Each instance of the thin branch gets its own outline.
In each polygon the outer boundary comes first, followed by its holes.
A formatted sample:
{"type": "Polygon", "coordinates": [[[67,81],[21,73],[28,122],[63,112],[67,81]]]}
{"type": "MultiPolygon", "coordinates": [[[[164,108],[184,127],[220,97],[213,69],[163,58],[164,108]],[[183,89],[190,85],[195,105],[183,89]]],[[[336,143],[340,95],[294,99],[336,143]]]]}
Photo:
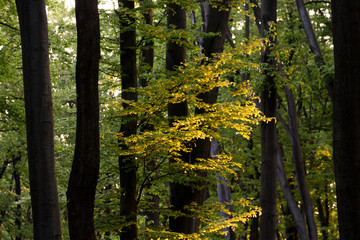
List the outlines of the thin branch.
{"type": "Polygon", "coordinates": [[[310,4],[315,4],[320,3],[331,4],[331,2],[329,1],[308,1],[310,2],[306,2],[305,5],[310,4]]]}
{"type": "Polygon", "coordinates": [[[3,22],[0,22],[0,26],[1,25],[5,26],[13,30],[20,31],[19,29],[10,25],[3,22]]]}

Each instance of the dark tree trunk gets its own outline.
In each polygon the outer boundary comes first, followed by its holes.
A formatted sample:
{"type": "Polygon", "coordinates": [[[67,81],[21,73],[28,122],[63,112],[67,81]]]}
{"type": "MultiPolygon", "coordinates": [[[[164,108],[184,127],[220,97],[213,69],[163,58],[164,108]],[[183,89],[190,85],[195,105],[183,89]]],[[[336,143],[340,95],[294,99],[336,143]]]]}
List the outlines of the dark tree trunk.
{"type": "MultiPolygon", "coordinates": [[[[145,39],[145,42],[142,47],[141,52],[140,64],[140,68],[143,68],[145,72],[151,72],[153,67],[154,61],[154,43],[153,39],[145,39]]],[[[153,10],[149,9],[144,15],[145,20],[147,25],[153,25],[153,10]]],[[[141,87],[145,87],[148,85],[147,80],[146,78],[139,78],[139,86],[141,87]]],[[[145,2],[147,1],[143,1],[140,3],[145,2]]]]}
{"type": "MultiPolygon", "coordinates": [[[[325,65],[323,58],[323,56],[316,37],[311,23],[309,15],[307,11],[304,3],[303,0],[295,0],[298,11],[308,40],[310,50],[315,56],[316,62],[321,71],[321,67],[325,65]]],[[[325,77],[327,82],[326,88],[327,88],[330,97],[333,101],[333,80],[334,82],[333,76],[330,75],[332,74],[326,73],[325,77]]]]}
{"type": "MultiPolygon", "coordinates": [[[[140,68],[142,68],[144,72],[150,73],[152,71],[154,62],[154,43],[153,39],[146,39],[143,45],[141,50],[140,63],[140,68]]],[[[146,216],[146,225],[151,226],[160,227],[160,214],[159,212],[160,198],[158,195],[145,193],[150,200],[149,206],[150,210],[143,212],[146,216]]],[[[144,15],[145,20],[147,25],[153,25],[153,9],[149,9],[144,15]]],[[[144,87],[148,86],[147,78],[139,78],[139,87],[144,87]]],[[[152,130],[153,126],[147,124],[140,129],[143,131],[148,130],[152,130]]],[[[155,162],[148,163],[153,170],[156,166],[155,162]]],[[[143,1],[142,3],[147,1],[143,1]]]]}
{"type": "Polygon", "coordinates": [[[322,54],[315,35],[309,16],[304,4],[303,0],[295,0],[297,8],[301,18],[306,35],[308,39],[310,50],[315,54],[318,59],[318,61],[322,61],[322,54]]]}
{"type": "MultiPolygon", "coordinates": [[[[205,33],[218,33],[217,36],[203,38],[203,54],[210,59],[214,59],[214,54],[223,52],[225,39],[228,32],[228,23],[230,15],[231,5],[230,7],[231,0],[223,0],[225,1],[211,3],[208,1],[205,2],[205,7],[204,11],[205,17],[205,25],[204,29],[205,33]],[[211,4],[217,4],[215,6],[211,4]]],[[[192,149],[191,156],[191,163],[196,163],[198,159],[206,159],[210,158],[211,142],[209,137],[204,139],[197,139],[192,149]]],[[[213,104],[217,102],[218,88],[216,87],[207,92],[199,94],[198,97],[201,101],[207,104],[213,104]]],[[[196,203],[201,206],[205,200],[206,186],[206,182],[202,181],[197,183],[197,185],[202,187],[194,191],[194,198],[196,203]]],[[[195,108],[195,114],[202,114],[206,112],[206,109],[200,108],[195,108]]],[[[196,219],[196,233],[199,229],[199,219],[196,219]]],[[[197,173],[205,178],[207,173],[202,171],[202,172],[197,173]]],[[[207,64],[205,61],[201,64],[207,64]]]]}
{"type": "Polygon", "coordinates": [[[98,0],[76,0],[75,5],[77,28],[77,63],[76,67],[77,115],[77,120],[75,150],[74,158],[67,191],[69,228],[69,232],[71,240],[90,239],[96,239],[94,224],[94,203],[98,178],[100,158],[99,147],[99,107],[98,84],[98,77],[100,53],[100,36],[98,6],[98,0]]]}
{"type": "Polygon", "coordinates": [[[333,104],[333,153],[335,173],[339,227],[341,240],[360,239],[360,173],[360,109],[358,105],[360,101],[360,24],[360,1],[348,0],[332,0],[332,12],[334,48],[335,70],[334,99],[333,104]]]}
{"type": "Polygon", "coordinates": [[[54,151],[53,114],[49,62],[48,37],[47,20],[44,0],[17,0],[16,2],[20,25],[22,50],[25,104],[27,136],[27,144],[31,199],[34,233],[34,239],[43,240],[61,239],[60,215],[55,168],[54,151]]]}
{"type": "Polygon", "coordinates": [[[321,200],[322,199],[317,199],[317,205],[319,214],[319,218],[321,226],[323,228],[321,231],[323,240],[328,240],[328,232],[327,228],[329,227],[329,207],[327,198],[324,202],[324,208],[321,200]],[[325,212],[324,210],[325,207],[325,212]]]}
{"type": "MultiPolygon", "coordinates": [[[[192,187],[180,183],[172,182],[170,185],[170,203],[174,211],[179,211],[185,214],[190,214],[184,208],[194,202],[194,191],[192,187]]],[[[186,48],[172,41],[168,41],[166,52],[166,69],[170,71],[174,71],[174,69],[186,61],[186,48]]],[[[182,29],[186,29],[186,10],[181,6],[171,2],[168,7],[168,13],[167,22],[168,28],[182,29]]],[[[195,227],[194,218],[190,216],[182,216],[180,217],[170,217],[169,222],[170,231],[182,233],[195,233],[195,227]]],[[[179,103],[169,103],[168,107],[169,125],[171,126],[176,119],[188,116],[188,107],[187,100],[179,103]]],[[[189,153],[185,152],[181,152],[180,158],[186,163],[190,163],[189,153]]],[[[170,163],[174,160],[170,159],[170,163]]]]}
{"type": "Polygon", "coordinates": [[[318,240],[317,229],[314,214],[314,210],[311,197],[308,189],[306,179],[305,164],[302,156],[299,132],[295,101],[292,90],[286,86],[284,87],[288,105],[288,118],[289,120],[288,127],[286,127],[290,140],[292,146],[292,150],[294,162],[296,178],[301,198],[304,206],[310,239],[313,240],[318,240]]]}
{"type": "MultiPolygon", "coordinates": [[[[20,199],[21,191],[21,185],[20,174],[17,166],[15,165],[22,159],[19,157],[15,157],[14,155],[13,160],[13,178],[15,182],[15,186],[13,190],[14,192],[17,196],[16,200],[18,201],[20,199]]],[[[15,213],[16,218],[15,221],[15,225],[18,232],[18,233],[15,238],[15,240],[20,240],[22,239],[21,224],[21,205],[19,202],[16,206],[15,213]]]]}
{"type": "MultiPolygon", "coordinates": [[[[277,171],[276,167],[277,153],[277,147],[276,124],[274,119],[266,123],[262,121],[261,126],[261,182],[260,205],[262,209],[262,214],[260,218],[260,240],[276,240],[276,219],[277,215],[276,202],[277,190],[276,186],[277,182],[276,179],[277,171]]],[[[263,73],[265,77],[261,97],[261,104],[262,110],[266,117],[276,118],[276,114],[277,100],[276,101],[277,92],[274,73],[276,65],[276,61],[272,55],[271,57],[272,50],[275,46],[276,42],[276,33],[270,30],[270,25],[276,23],[277,17],[276,11],[277,9],[277,0],[262,0],[261,6],[262,18],[262,37],[266,37],[269,41],[261,57],[261,62],[267,64],[263,73]]]]}
{"type": "MultiPolygon", "coordinates": [[[[121,85],[122,91],[121,96],[123,100],[132,101],[137,101],[137,79],[136,56],[136,37],[135,20],[131,14],[134,9],[134,1],[122,0],[119,4],[121,9],[120,20],[121,27],[120,38],[120,48],[121,54],[120,58],[121,72],[121,85]]],[[[119,157],[120,177],[121,198],[120,201],[120,214],[124,221],[124,226],[121,230],[120,237],[123,240],[130,240],[137,239],[137,205],[136,194],[137,180],[136,176],[137,166],[135,156],[131,155],[119,157]]],[[[122,133],[123,137],[128,137],[137,133],[137,119],[135,115],[131,115],[123,118],[121,124],[120,133],[122,133]]],[[[127,149],[127,147],[121,138],[119,144],[120,148],[127,149]]],[[[122,107],[125,109],[129,108],[128,104],[124,102],[122,107]]]]}
{"type": "Polygon", "coordinates": [[[293,218],[295,226],[301,240],[308,240],[310,239],[308,235],[305,222],[300,210],[298,207],[298,203],[295,200],[291,192],[286,175],[286,174],[283,161],[283,155],[282,148],[280,145],[278,151],[277,156],[277,160],[278,178],[285,198],[289,209],[293,218]]]}

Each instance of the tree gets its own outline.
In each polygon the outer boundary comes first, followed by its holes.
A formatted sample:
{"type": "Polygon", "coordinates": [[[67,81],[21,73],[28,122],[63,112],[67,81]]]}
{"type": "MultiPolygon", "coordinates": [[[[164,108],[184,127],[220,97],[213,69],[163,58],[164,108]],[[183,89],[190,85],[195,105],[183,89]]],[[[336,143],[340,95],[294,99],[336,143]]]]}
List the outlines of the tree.
{"type": "Polygon", "coordinates": [[[77,112],[77,121],[75,151],[73,163],[67,190],[69,225],[70,239],[96,239],[96,235],[94,225],[94,205],[97,182],[99,173],[100,157],[99,134],[99,107],[98,84],[98,79],[100,52],[100,36],[98,6],[97,0],[90,1],[76,0],[75,5],[77,28],[77,54],[76,77],[77,101],[76,100],[77,112]]]}
{"type": "Polygon", "coordinates": [[[57,188],[57,184],[55,171],[54,148],[53,121],[53,115],[49,61],[48,38],[47,20],[45,6],[45,1],[21,0],[16,2],[20,25],[22,50],[24,87],[27,134],[27,145],[30,179],[30,190],[32,206],[32,210],[34,234],[34,239],[61,239],[60,215],[57,188]]]}
{"type": "MultiPolygon", "coordinates": [[[[174,211],[179,211],[186,215],[184,216],[171,216],[169,220],[169,227],[172,232],[187,233],[189,234],[196,232],[194,218],[191,216],[186,216],[191,213],[184,209],[194,201],[194,189],[190,186],[182,183],[172,182],[170,184],[170,205],[174,211]]],[[[180,39],[180,43],[177,43],[176,39],[171,39],[167,42],[166,51],[166,69],[171,72],[174,72],[178,66],[179,67],[185,63],[186,59],[186,49],[181,42],[184,39],[180,39]]],[[[186,28],[186,9],[180,5],[172,2],[170,2],[167,12],[167,25],[168,29],[185,30],[186,28]]],[[[176,103],[169,102],[168,107],[169,125],[172,126],[174,122],[180,118],[186,118],[188,115],[188,104],[186,100],[176,103]]],[[[190,159],[190,155],[188,152],[182,151],[179,157],[184,163],[191,163],[190,159]]],[[[175,89],[169,92],[175,92],[178,90],[175,89]]],[[[174,158],[169,161],[175,162],[174,158]]]]}
{"type": "MultiPolygon", "coordinates": [[[[277,145],[276,124],[275,119],[273,119],[268,122],[261,122],[261,180],[260,205],[262,209],[262,214],[260,218],[260,240],[270,240],[276,238],[276,218],[277,214],[276,201],[276,188],[277,184],[276,179],[276,166],[278,146],[277,145]]],[[[261,95],[261,104],[262,110],[266,117],[272,118],[276,117],[277,97],[277,90],[275,80],[275,74],[276,62],[275,58],[272,54],[276,44],[277,0],[262,0],[261,5],[261,10],[262,14],[261,19],[261,36],[267,39],[266,47],[261,56],[261,62],[266,64],[264,71],[264,78],[263,89],[261,95]]]]}
{"type": "MultiPolygon", "coordinates": [[[[137,83],[136,50],[136,42],[135,19],[131,12],[134,10],[134,1],[130,0],[119,1],[120,12],[121,10],[120,19],[121,30],[120,33],[120,49],[121,53],[120,57],[121,73],[121,97],[123,101],[122,104],[123,109],[126,110],[130,107],[130,103],[137,101],[137,83]]],[[[121,230],[120,234],[120,238],[125,240],[129,239],[137,239],[138,235],[137,230],[137,205],[136,194],[137,178],[136,179],[137,168],[136,157],[132,154],[119,156],[120,178],[121,197],[120,200],[120,214],[123,219],[124,226],[121,230]]],[[[137,133],[137,122],[136,115],[131,113],[122,119],[121,122],[120,132],[123,137],[128,137],[137,133]]],[[[119,147],[126,150],[130,147],[125,143],[123,138],[119,138],[119,147]]]]}
{"type": "Polygon", "coordinates": [[[360,163],[360,127],[359,123],[360,113],[360,109],[356,107],[359,102],[360,90],[359,68],[355,67],[360,64],[360,31],[357,23],[360,19],[360,13],[356,10],[360,8],[360,2],[348,0],[342,1],[336,0],[332,0],[332,15],[334,46],[335,76],[333,110],[333,153],[335,173],[338,215],[340,235],[340,239],[344,240],[349,239],[360,239],[360,192],[358,188],[360,181],[359,169],[360,163]]]}

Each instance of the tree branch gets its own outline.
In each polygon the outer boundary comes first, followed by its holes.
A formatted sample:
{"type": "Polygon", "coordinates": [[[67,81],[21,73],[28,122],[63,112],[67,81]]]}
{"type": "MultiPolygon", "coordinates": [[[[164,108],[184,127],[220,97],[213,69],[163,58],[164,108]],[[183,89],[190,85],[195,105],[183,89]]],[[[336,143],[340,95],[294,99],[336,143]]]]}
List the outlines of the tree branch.
{"type": "Polygon", "coordinates": [[[0,22],[0,26],[1,25],[5,26],[13,30],[20,31],[19,29],[10,25],[3,22],[0,22]]]}
{"type": "Polygon", "coordinates": [[[329,1],[308,1],[310,2],[306,2],[305,5],[310,4],[315,4],[320,3],[331,4],[331,2],[329,1]]]}

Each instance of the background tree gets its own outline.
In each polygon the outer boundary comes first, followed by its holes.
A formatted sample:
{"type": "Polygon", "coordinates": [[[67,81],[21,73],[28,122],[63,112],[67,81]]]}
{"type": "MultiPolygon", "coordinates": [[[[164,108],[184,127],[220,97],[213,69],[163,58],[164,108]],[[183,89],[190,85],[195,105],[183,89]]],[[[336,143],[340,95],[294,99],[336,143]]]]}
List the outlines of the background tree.
{"type": "Polygon", "coordinates": [[[75,5],[77,26],[77,55],[76,78],[77,99],[76,103],[77,111],[77,121],[75,149],[75,154],[69,181],[67,193],[68,204],[69,230],[71,239],[96,239],[96,235],[94,225],[94,209],[95,193],[98,179],[100,160],[99,131],[99,107],[98,84],[98,79],[100,52],[100,36],[98,6],[97,0],[91,1],[87,1],[77,0],[75,5]]]}
{"type": "Polygon", "coordinates": [[[29,165],[30,191],[31,196],[34,233],[34,239],[61,239],[60,214],[55,169],[54,148],[53,115],[49,61],[48,38],[47,20],[44,1],[30,1],[16,1],[21,33],[21,38],[23,65],[23,72],[25,103],[27,134],[27,148],[29,165]]]}
{"type": "MultiPolygon", "coordinates": [[[[124,110],[128,109],[132,102],[137,101],[137,78],[136,55],[136,40],[135,19],[133,15],[134,5],[134,1],[130,0],[119,1],[120,13],[120,49],[121,53],[120,57],[121,75],[121,90],[122,106],[124,110]]],[[[134,154],[119,156],[120,178],[121,197],[120,202],[120,215],[123,219],[124,226],[121,230],[120,235],[120,239],[137,239],[137,206],[138,204],[136,198],[137,176],[137,164],[134,154]]],[[[137,130],[137,123],[136,114],[130,113],[128,116],[121,119],[121,123],[120,132],[124,138],[136,134],[137,130]]],[[[119,147],[125,149],[125,150],[129,148],[123,139],[120,138],[119,147]]]]}
{"type": "MultiPolygon", "coordinates": [[[[275,119],[261,123],[261,180],[260,203],[262,210],[262,214],[260,218],[260,240],[270,240],[276,238],[276,215],[277,217],[276,200],[277,195],[276,186],[277,185],[276,178],[277,174],[276,165],[277,154],[278,148],[277,143],[276,124],[275,119]]],[[[277,98],[277,90],[275,80],[276,60],[273,54],[276,45],[277,19],[277,0],[262,0],[261,5],[261,30],[262,37],[266,38],[265,48],[261,56],[261,62],[266,64],[264,71],[264,78],[263,89],[261,93],[261,108],[266,117],[272,118],[276,118],[277,98]]]]}

